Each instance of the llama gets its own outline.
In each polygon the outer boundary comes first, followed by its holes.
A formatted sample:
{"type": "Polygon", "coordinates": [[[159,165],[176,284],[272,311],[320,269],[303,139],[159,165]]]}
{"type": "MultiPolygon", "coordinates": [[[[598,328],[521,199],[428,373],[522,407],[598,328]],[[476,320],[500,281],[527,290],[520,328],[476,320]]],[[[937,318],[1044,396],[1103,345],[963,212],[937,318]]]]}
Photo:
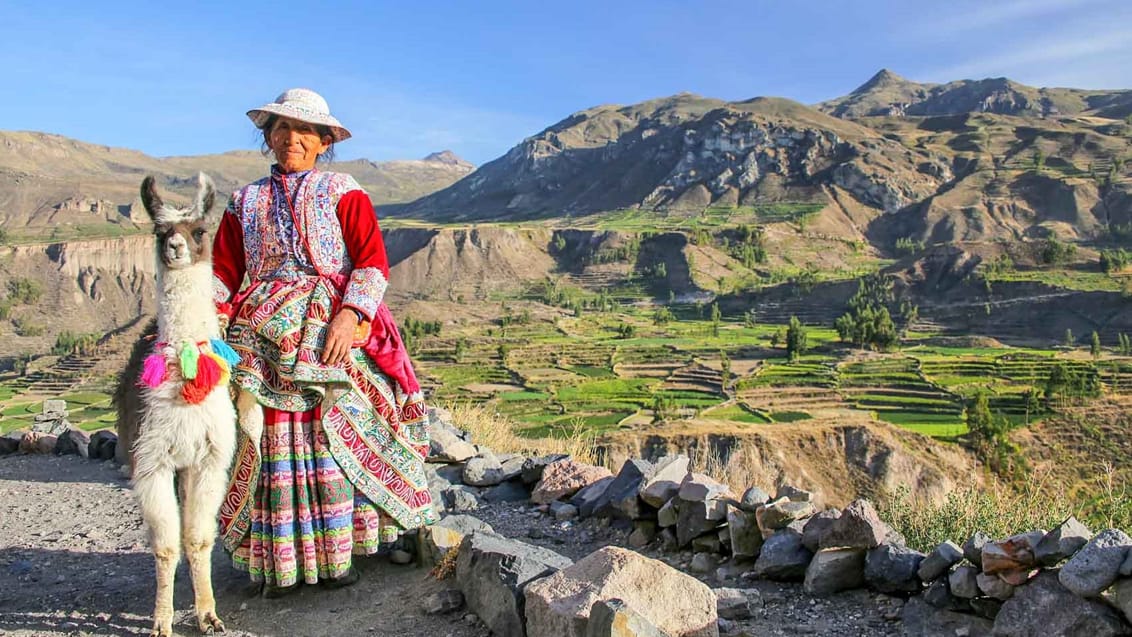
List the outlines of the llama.
{"type": "Polygon", "coordinates": [[[121,421],[118,426],[137,435],[130,449],[133,489],[145,521],[156,563],[156,595],[152,635],[172,636],[174,575],[182,546],[189,563],[195,598],[195,614],[202,633],[223,632],[224,626],[216,612],[211,580],[211,555],[217,530],[216,518],[226,487],[236,439],[236,414],[228,386],[230,371],[238,357],[223,341],[212,298],[211,246],[209,229],[216,195],[212,181],[201,172],[196,200],[191,207],[180,209],[164,204],[157,192],[153,176],[146,177],[141,186],[142,203],[154,222],[157,256],[157,331],[138,380],[137,365],[130,365],[134,373],[121,385],[120,418],[136,418],[136,424],[121,421]]]}

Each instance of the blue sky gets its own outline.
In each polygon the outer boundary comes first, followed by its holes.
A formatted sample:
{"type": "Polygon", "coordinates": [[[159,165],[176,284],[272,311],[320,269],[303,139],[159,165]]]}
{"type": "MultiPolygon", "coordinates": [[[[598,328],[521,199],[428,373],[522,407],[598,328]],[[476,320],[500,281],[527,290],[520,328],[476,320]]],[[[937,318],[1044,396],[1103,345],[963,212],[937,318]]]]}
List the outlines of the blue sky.
{"type": "Polygon", "coordinates": [[[160,156],[212,153],[256,147],[255,132],[243,113],[294,85],[320,91],[356,137],[337,148],[339,157],[381,160],[418,157],[447,148],[480,165],[500,155],[516,143],[576,111],[600,104],[626,104],[685,91],[731,100],[771,94],[810,103],[846,94],[884,66],[912,80],[930,82],[1005,76],[1030,85],[1132,89],[1132,3],[1128,0],[999,0],[963,1],[768,0],[509,2],[190,2],[0,2],[0,56],[6,76],[0,102],[0,129],[45,131],[160,156]]]}

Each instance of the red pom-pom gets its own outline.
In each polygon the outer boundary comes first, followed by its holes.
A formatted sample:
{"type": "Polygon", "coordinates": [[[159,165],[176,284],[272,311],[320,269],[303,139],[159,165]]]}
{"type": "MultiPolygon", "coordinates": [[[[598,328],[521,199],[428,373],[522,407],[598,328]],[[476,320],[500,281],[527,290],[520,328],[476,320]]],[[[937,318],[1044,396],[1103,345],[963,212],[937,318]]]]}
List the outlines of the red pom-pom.
{"type": "Polygon", "coordinates": [[[181,394],[186,402],[192,404],[200,404],[218,384],[223,372],[213,357],[207,355],[199,357],[196,377],[184,383],[181,394]]]}

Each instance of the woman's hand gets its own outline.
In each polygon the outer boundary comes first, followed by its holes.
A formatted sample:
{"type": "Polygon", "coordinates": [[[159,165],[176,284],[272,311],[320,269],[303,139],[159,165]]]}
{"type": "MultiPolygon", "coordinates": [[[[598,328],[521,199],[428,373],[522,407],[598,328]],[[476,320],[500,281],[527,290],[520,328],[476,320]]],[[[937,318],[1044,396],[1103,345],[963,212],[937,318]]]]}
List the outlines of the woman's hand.
{"type": "Polygon", "coordinates": [[[359,322],[359,316],[351,309],[344,306],[332,320],[327,330],[327,336],[325,346],[322,355],[322,362],[327,365],[337,365],[347,360],[352,344],[355,330],[359,322]]]}

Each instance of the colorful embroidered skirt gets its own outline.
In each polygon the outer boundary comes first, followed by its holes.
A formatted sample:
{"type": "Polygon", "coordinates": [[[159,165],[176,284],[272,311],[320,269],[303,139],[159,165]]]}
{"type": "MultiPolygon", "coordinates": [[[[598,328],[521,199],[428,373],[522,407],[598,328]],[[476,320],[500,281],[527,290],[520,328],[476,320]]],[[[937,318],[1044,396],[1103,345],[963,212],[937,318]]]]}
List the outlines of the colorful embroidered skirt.
{"type": "MultiPolygon", "coordinates": [[[[254,286],[240,305],[229,329],[228,342],[242,357],[233,376],[238,389],[251,393],[271,416],[258,440],[241,428],[231,480],[220,513],[220,530],[225,547],[239,560],[244,559],[252,572],[285,574],[278,566],[266,567],[268,551],[263,553],[264,564],[255,566],[254,543],[258,531],[261,543],[283,537],[282,544],[293,544],[288,533],[304,535],[298,494],[318,492],[324,468],[336,476],[324,484],[343,484],[330,502],[355,502],[355,495],[379,510],[382,528],[414,529],[437,521],[423,466],[429,445],[428,416],[420,393],[407,394],[359,348],[353,348],[346,364],[326,367],[319,360],[331,316],[340,294],[325,278],[307,277],[294,281],[264,281],[254,286]],[[317,477],[314,488],[298,467],[309,454],[317,477]],[[278,534],[266,530],[289,519],[299,522],[296,530],[278,534]],[[311,442],[299,441],[297,417],[311,433],[311,442]],[[237,555],[247,545],[249,553],[243,559],[237,555]]],[[[309,581],[307,565],[296,556],[295,565],[309,581]]],[[[331,517],[341,524],[344,513],[335,508],[331,517]]],[[[331,577],[339,565],[324,565],[331,577]]],[[[294,551],[307,551],[306,545],[299,541],[294,551]]]]}
{"type": "Polygon", "coordinates": [[[318,409],[307,412],[287,412],[266,408],[261,448],[262,468],[256,496],[251,511],[251,530],[232,557],[237,567],[250,573],[253,580],[283,587],[302,581],[312,585],[321,579],[341,577],[348,572],[353,554],[369,555],[377,552],[381,544],[395,541],[401,528],[362,494],[357,492],[338,466],[330,452],[327,438],[322,428],[318,409]]]}

